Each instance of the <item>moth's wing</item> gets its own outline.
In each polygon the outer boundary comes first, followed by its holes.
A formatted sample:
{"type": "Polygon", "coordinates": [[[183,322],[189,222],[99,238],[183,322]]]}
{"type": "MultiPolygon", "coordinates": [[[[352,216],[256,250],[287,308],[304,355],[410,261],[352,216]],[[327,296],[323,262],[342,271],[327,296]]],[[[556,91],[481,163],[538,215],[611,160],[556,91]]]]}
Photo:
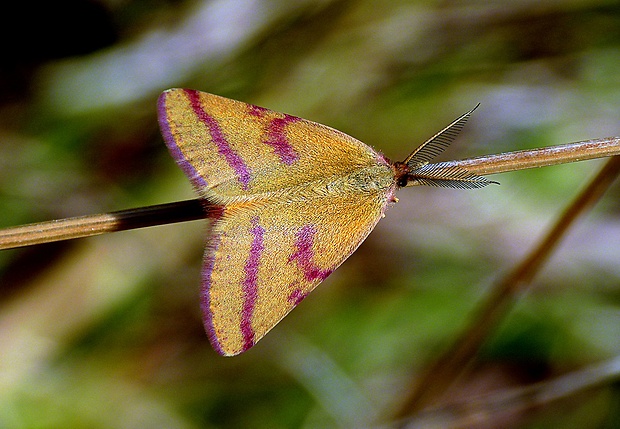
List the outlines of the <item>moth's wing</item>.
{"type": "Polygon", "coordinates": [[[256,106],[210,94],[186,89],[171,89],[161,94],[158,103],[158,113],[161,130],[170,152],[203,197],[209,197],[214,201],[222,203],[247,195],[276,191],[327,176],[339,176],[365,165],[379,162],[387,165],[388,161],[366,145],[343,133],[323,125],[256,106]]]}
{"type": "Polygon", "coordinates": [[[387,202],[386,194],[358,191],[337,198],[331,195],[277,200],[266,205],[231,204],[226,206],[223,216],[215,222],[204,261],[201,303],[206,331],[214,348],[223,355],[236,355],[250,348],[270,330],[310,292],[346,259],[368,235],[379,220],[387,202]]]}

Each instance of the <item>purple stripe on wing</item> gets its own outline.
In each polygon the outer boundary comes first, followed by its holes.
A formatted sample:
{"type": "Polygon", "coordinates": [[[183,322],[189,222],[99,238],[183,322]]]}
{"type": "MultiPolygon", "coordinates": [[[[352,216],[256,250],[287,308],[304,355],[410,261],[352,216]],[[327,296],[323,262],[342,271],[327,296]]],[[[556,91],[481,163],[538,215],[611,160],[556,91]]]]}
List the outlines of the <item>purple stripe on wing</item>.
{"type": "Polygon", "coordinates": [[[272,146],[275,152],[279,157],[282,163],[287,165],[291,165],[299,160],[299,155],[290,143],[286,134],[286,125],[299,121],[300,119],[296,117],[288,115],[286,115],[282,118],[276,118],[271,121],[268,127],[268,137],[265,144],[272,146]]]}
{"type": "Polygon", "coordinates": [[[252,319],[254,310],[258,296],[258,280],[259,266],[262,254],[264,250],[263,236],[265,231],[261,225],[260,227],[258,216],[251,219],[252,225],[250,231],[253,236],[250,253],[245,266],[245,279],[243,283],[243,290],[244,302],[241,319],[241,330],[244,340],[244,351],[252,347],[255,343],[255,335],[252,326],[252,319]]]}
{"type": "Polygon", "coordinates": [[[164,92],[159,97],[157,106],[158,110],[158,116],[160,128],[166,144],[172,156],[183,171],[197,189],[204,188],[208,186],[207,182],[187,159],[180,148],[184,144],[181,140],[181,135],[179,134],[174,135],[171,130],[166,107],[166,98],[168,94],[164,92]]]}
{"type": "Polygon", "coordinates": [[[217,121],[205,111],[200,101],[199,92],[194,90],[185,90],[190,102],[192,108],[194,112],[198,117],[207,127],[213,141],[217,147],[219,153],[223,156],[230,167],[234,170],[241,185],[244,190],[248,189],[251,178],[250,170],[238,153],[234,151],[225,137],[217,121]]]}
{"type": "Polygon", "coordinates": [[[229,354],[222,349],[213,321],[213,311],[211,307],[211,297],[212,277],[215,261],[215,256],[221,241],[221,235],[211,235],[205,253],[202,271],[202,285],[200,297],[200,302],[205,330],[214,349],[219,353],[223,355],[229,354]]]}
{"type": "Polygon", "coordinates": [[[314,259],[314,251],[313,249],[314,237],[316,233],[316,227],[313,225],[304,225],[296,235],[296,241],[295,245],[297,250],[289,257],[289,262],[297,261],[297,264],[302,271],[306,280],[311,281],[317,280],[322,281],[326,279],[333,271],[329,269],[322,269],[315,264],[314,259]]]}

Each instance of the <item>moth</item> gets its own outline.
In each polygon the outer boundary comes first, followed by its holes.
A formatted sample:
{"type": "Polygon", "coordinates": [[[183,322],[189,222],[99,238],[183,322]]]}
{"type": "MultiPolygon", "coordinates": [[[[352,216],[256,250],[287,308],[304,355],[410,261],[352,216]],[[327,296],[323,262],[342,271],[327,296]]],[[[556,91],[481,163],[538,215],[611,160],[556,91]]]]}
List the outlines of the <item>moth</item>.
{"type": "Polygon", "coordinates": [[[451,143],[477,106],[457,119],[418,147],[403,162],[393,162],[367,145],[339,131],[320,124],[253,105],[190,89],[171,89],[162,93],[158,101],[158,114],[161,131],[170,153],[188,177],[202,200],[211,207],[210,223],[202,271],[201,306],[205,328],[212,345],[221,355],[232,356],[250,349],[258,341],[352,254],[369,234],[391,204],[398,201],[395,195],[399,188],[416,185],[428,185],[467,189],[483,187],[493,182],[460,168],[440,163],[428,164],[451,143]]]}

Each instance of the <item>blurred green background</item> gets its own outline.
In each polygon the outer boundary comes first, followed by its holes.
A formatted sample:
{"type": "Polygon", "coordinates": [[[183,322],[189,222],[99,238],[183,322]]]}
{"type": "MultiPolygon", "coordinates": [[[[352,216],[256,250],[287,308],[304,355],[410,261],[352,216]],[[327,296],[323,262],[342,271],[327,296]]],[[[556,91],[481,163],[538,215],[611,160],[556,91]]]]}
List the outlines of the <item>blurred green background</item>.
{"type": "MultiPolygon", "coordinates": [[[[443,160],[620,135],[620,5],[615,1],[578,0],[530,1],[215,0],[211,1],[149,0],[60,1],[17,4],[0,31],[0,227],[193,198],[191,185],[169,155],[158,132],[155,104],[159,92],[171,87],[187,87],[226,96],[327,124],[354,136],[397,160],[476,103],[482,103],[443,160]]],[[[601,160],[491,176],[502,184],[474,191],[409,187],[357,252],[252,350],[236,358],[222,358],[211,349],[202,327],[198,301],[205,223],[198,221],[0,252],[0,428],[292,428],[369,427],[388,423],[423,367],[433,361],[463,327],[490,284],[523,256],[601,165],[601,160]]],[[[620,188],[617,184],[575,228],[487,345],[471,375],[450,395],[454,399],[528,384],[620,354],[620,188]]],[[[613,384],[582,396],[481,427],[567,428],[614,428],[620,426],[620,391],[613,384]]]]}

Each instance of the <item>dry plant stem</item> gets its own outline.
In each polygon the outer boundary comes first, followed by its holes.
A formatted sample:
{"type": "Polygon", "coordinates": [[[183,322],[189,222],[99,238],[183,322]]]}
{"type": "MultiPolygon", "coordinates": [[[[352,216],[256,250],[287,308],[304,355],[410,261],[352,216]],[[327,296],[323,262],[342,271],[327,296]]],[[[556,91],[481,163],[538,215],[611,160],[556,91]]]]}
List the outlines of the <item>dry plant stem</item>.
{"type": "Polygon", "coordinates": [[[205,218],[208,214],[208,207],[200,200],[188,200],[179,202],[144,207],[102,214],[84,216],[50,221],[8,228],[0,231],[0,250],[50,242],[92,236],[107,233],[164,224],[187,221],[205,218]]]}
{"type": "Polygon", "coordinates": [[[493,286],[487,299],[473,316],[471,324],[450,348],[418,377],[411,393],[404,402],[396,417],[401,418],[421,410],[437,402],[441,397],[469,367],[481,346],[505,315],[519,293],[523,292],[528,284],[554,250],[562,238],[577,218],[594,205],[620,173],[620,155],[610,159],[596,176],[563,213],[543,240],[510,272],[506,276],[493,286]]]}
{"type": "MultiPolygon", "coordinates": [[[[8,228],[0,231],[0,250],[62,240],[79,238],[149,226],[200,219],[206,217],[209,205],[204,201],[191,200],[179,202],[96,215],[90,215],[8,228]]],[[[531,150],[512,152],[457,161],[452,161],[441,164],[459,166],[476,175],[486,175],[524,169],[616,155],[620,155],[620,137],[611,137],[601,139],[591,140],[531,150]]]]}
{"type": "Polygon", "coordinates": [[[464,160],[446,162],[447,166],[458,166],[473,174],[481,176],[518,170],[546,166],[611,156],[620,155],[620,137],[608,137],[600,139],[596,139],[536,149],[518,151],[500,154],[483,156],[464,160]]]}
{"type": "Polygon", "coordinates": [[[430,409],[420,413],[414,417],[403,422],[401,429],[411,429],[435,427],[447,428],[458,428],[489,425],[503,414],[508,412],[512,413],[524,411],[543,406],[555,401],[564,399],[620,380],[620,355],[611,359],[558,377],[550,380],[523,387],[495,392],[430,409]]]}

